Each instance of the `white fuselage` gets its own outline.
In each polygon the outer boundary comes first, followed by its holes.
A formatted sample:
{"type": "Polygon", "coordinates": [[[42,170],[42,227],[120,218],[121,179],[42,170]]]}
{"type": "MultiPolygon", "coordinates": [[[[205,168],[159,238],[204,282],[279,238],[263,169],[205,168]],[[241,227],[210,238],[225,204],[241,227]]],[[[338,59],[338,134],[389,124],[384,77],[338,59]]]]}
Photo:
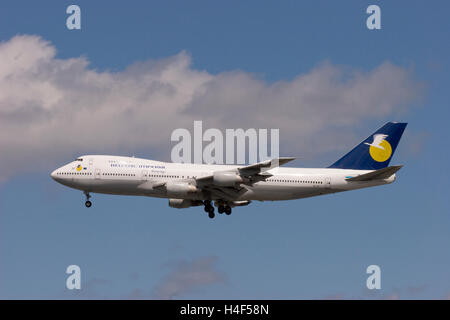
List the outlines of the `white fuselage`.
{"type": "MultiPolygon", "coordinates": [[[[217,165],[169,163],[130,157],[99,155],[87,155],[57,169],[51,173],[52,178],[64,185],[87,192],[121,195],[135,195],[165,198],[179,198],[197,200],[216,200],[217,196],[202,192],[188,193],[181,196],[169,194],[163,189],[153,187],[162,183],[177,182],[195,183],[196,179],[211,175],[215,172],[235,169],[239,167],[234,165],[217,165]]],[[[395,180],[395,175],[385,179],[370,181],[347,181],[346,178],[370,172],[372,170],[359,170],[324,168],[283,168],[277,167],[267,171],[273,175],[264,181],[260,181],[250,185],[242,185],[243,191],[233,200],[282,200],[297,199],[391,183],[395,180]]]]}

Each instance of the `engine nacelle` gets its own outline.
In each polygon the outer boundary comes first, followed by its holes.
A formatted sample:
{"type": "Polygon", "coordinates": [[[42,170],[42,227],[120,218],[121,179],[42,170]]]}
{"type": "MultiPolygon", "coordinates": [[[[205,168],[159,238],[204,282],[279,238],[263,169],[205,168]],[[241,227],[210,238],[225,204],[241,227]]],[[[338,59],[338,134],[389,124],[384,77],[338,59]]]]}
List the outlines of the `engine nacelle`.
{"type": "Polygon", "coordinates": [[[241,183],[244,181],[241,176],[240,176],[233,172],[218,172],[213,174],[213,183],[218,186],[228,187],[229,186],[234,186],[239,183],[241,183]]]}
{"type": "Polygon", "coordinates": [[[246,206],[250,204],[252,202],[249,200],[242,200],[240,201],[233,201],[232,204],[233,207],[240,206],[246,206]]]}
{"type": "Polygon", "coordinates": [[[173,208],[186,208],[194,206],[198,206],[203,205],[203,202],[199,200],[180,199],[171,199],[173,198],[169,199],[169,206],[173,208]]]}
{"type": "Polygon", "coordinates": [[[197,187],[188,183],[184,182],[168,182],[166,185],[166,190],[168,195],[171,196],[185,196],[189,194],[195,193],[200,191],[197,187]]]}

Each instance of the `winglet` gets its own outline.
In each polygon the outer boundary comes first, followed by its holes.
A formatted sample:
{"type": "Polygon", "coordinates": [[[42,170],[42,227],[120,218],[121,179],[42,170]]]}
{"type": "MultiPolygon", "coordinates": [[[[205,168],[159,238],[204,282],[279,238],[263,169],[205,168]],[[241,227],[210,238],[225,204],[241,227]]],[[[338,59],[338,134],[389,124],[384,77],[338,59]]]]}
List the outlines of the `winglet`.
{"type": "Polygon", "coordinates": [[[296,159],[295,157],[282,157],[278,158],[271,161],[275,161],[278,160],[278,162],[279,166],[283,165],[296,159]]]}
{"type": "Polygon", "coordinates": [[[291,161],[295,159],[294,157],[278,157],[280,158],[270,159],[265,161],[250,165],[239,168],[239,172],[248,172],[252,171],[257,173],[262,171],[263,168],[269,168],[278,167],[291,161]]]}

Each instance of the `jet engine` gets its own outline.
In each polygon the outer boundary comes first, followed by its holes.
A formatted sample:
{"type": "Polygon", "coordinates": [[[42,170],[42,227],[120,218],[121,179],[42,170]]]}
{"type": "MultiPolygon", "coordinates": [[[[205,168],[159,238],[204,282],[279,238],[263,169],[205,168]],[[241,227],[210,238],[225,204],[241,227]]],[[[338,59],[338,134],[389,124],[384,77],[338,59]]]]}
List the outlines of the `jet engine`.
{"type": "Polygon", "coordinates": [[[213,183],[218,186],[228,187],[229,186],[235,186],[236,184],[244,182],[243,178],[235,173],[233,172],[215,172],[213,175],[213,183]]]}
{"type": "Polygon", "coordinates": [[[195,186],[186,182],[168,182],[166,185],[166,190],[168,195],[171,196],[181,196],[179,197],[185,196],[189,194],[200,192],[200,190],[195,186]]]}
{"type": "Polygon", "coordinates": [[[234,207],[239,206],[246,206],[250,204],[252,202],[249,200],[242,200],[240,201],[234,201],[230,204],[234,207]]]}
{"type": "Polygon", "coordinates": [[[203,205],[203,202],[199,200],[180,199],[175,199],[171,198],[170,200],[169,198],[169,206],[173,208],[186,208],[194,206],[198,206],[203,205]]]}

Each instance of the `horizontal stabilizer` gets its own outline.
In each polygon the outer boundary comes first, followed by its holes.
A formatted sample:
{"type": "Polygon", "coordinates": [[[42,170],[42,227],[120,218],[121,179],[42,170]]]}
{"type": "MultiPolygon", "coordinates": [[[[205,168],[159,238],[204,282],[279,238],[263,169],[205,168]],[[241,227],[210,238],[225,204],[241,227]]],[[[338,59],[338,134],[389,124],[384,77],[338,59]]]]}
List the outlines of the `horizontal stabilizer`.
{"type": "Polygon", "coordinates": [[[377,180],[389,178],[391,176],[403,167],[400,165],[398,166],[392,166],[377,170],[364,174],[349,178],[345,179],[348,181],[364,181],[377,180]]]}

